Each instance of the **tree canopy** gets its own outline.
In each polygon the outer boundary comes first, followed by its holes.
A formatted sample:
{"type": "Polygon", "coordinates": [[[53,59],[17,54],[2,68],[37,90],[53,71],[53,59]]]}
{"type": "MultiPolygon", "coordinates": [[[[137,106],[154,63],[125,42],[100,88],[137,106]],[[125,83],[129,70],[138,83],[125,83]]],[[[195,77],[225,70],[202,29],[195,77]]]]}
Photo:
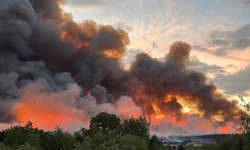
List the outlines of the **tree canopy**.
{"type": "Polygon", "coordinates": [[[90,125],[90,129],[95,128],[97,128],[101,130],[111,130],[115,129],[119,126],[121,121],[119,120],[121,119],[117,117],[117,116],[113,114],[109,114],[105,112],[101,112],[103,113],[100,113],[96,116],[91,118],[90,125]]]}
{"type": "Polygon", "coordinates": [[[5,130],[0,131],[0,149],[3,150],[149,150],[153,149],[158,150],[168,150],[156,136],[150,138],[149,133],[149,123],[145,117],[141,117],[137,119],[133,118],[121,121],[120,118],[113,114],[109,114],[105,112],[103,112],[94,117],[91,118],[89,129],[81,128],[79,131],[72,134],[63,130],[61,127],[57,127],[52,131],[46,131],[35,128],[33,128],[33,124],[29,121],[25,126],[15,126],[5,130]]]}

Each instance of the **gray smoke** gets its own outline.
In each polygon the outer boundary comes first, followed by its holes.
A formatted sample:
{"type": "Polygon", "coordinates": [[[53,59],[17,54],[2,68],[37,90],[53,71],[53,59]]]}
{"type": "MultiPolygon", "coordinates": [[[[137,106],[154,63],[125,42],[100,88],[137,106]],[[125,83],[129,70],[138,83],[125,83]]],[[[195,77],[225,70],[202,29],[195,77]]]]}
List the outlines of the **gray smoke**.
{"type": "MultiPolygon", "coordinates": [[[[1,0],[0,3],[0,111],[0,122],[9,122],[16,119],[10,112],[16,101],[20,101],[19,90],[36,81],[42,79],[46,81],[49,85],[48,91],[53,92],[61,92],[68,89],[69,84],[78,83],[80,90],[78,97],[86,97],[88,92],[93,96],[88,102],[94,99],[94,103],[108,105],[112,106],[123,95],[127,95],[133,99],[136,105],[141,107],[144,114],[149,115],[156,115],[155,108],[156,105],[164,115],[169,115],[179,121],[182,117],[184,105],[179,100],[180,96],[186,103],[190,104],[205,118],[216,124],[225,125],[228,121],[232,121],[236,123],[240,110],[236,101],[229,101],[221,94],[217,92],[215,85],[207,83],[205,75],[199,72],[188,69],[191,46],[184,42],[176,42],[170,46],[169,51],[166,55],[164,61],[160,61],[144,53],[137,54],[135,59],[131,64],[129,70],[125,70],[122,62],[122,58],[125,54],[126,50],[126,46],[130,43],[128,35],[124,30],[115,28],[108,25],[99,25],[93,21],[89,20],[79,23],[74,22],[71,17],[59,7],[66,3],[62,0],[1,0]],[[214,116],[220,116],[220,120],[214,120],[214,116]]],[[[74,107],[83,109],[87,107],[82,105],[76,100],[74,107]]]]}

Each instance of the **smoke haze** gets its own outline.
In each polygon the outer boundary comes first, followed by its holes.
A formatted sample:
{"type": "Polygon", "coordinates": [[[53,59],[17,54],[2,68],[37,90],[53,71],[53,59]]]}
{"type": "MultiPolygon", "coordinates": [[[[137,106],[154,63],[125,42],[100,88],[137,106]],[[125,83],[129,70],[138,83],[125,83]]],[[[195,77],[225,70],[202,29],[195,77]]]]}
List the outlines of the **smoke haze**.
{"type": "Polygon", "coordinates": [[[164,132],[171,134],[191,134],[195,132],[231,132],[232,128],[237,125],[240,112],[237,101],[230,101],[223,95],[217,91],[216,86],[211,83],[207,83],[206,75],[188,68],[191,46],[187,43],[178,41],[166,48],[166,54],[162,62],[145,53],[136,55],[128,70],[124,69],[122,59],[130,42],[128,34],[123,30],[107,25],[100,25],[90,19],[78,24],[72,20],[71,15],[63,11],[60,6],[66,3],[62,0],[0,0],[0,6],[0,118],[1,126],[14,123],[24,124],[30,119],[38,127],[46,129],[52,129],[57,125],[62,126],[69,130],[82,126],[87,126],[90,118],[103,111],[116,114],[122,119],[147,115],[151,120],[153,132],[164,132]]]}

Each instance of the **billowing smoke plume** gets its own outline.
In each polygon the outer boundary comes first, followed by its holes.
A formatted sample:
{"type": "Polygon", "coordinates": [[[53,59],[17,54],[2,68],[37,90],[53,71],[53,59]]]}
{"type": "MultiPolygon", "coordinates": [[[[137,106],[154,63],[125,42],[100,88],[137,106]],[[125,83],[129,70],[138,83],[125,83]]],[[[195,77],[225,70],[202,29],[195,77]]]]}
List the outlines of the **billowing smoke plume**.
{"type": "Polygon", "coordinates": [[[106,25],[99,25],[93,21],[88,20],[78,24],[72,20],[71,15],[64,12],[59,6],[66,3],[62,0],[0,0],[0,123],[7,123],[17,122],[22,124],[29,120],[33,121],[36,126],[50,129],[57,125],[69,126],[73,122],[81,123],[86,125],[91,117],[103,111],[114,113],[123,118],[136,117],[145,114],[156,124],[151,130],[161,131],[163,126],[171,128],[171,124],[179,124],[180,131],[189,130],[188,126],[193,126],[190,120],[204,120],[209,122],[213,128],[219,128],[231,122],[236,123],[240,110],[235,101],[228,101],[223,95],[218,92],[213,84],[208,84],[204,74],[188,69],[191,46],[184,42],[176,42],[170,46],[169,51],[165,56],[165,61],[160,61],[144,53],[136,54],[135,61],[131,63],[129,70],[124,69],[122,59],[126,52],[126,47],[130,42],[128,35],[125,31],[106,25]]]}

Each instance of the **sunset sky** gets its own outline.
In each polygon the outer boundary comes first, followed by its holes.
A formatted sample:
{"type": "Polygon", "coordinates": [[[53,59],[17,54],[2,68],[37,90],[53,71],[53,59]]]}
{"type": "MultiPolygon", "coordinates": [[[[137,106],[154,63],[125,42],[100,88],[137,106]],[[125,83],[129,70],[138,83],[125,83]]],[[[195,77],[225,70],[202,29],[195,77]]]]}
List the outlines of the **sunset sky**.
{"type": "Polygon", "coordinates": [[[133,56],[140,52],[146,52],[156,58],[162,58],[168,51],[169,45],[175,41],[181,40],[190,43],[193,47],[191,53],[193,62],[191,67],[208,75],[209,80],[215,83],[221,91],[230,96],[234,96],[241,95],[245,97],[249,97],[250,89],[250,60],[249,56],[250,52],[250,0],[211,0],[207,1],[197,0],[67,0],[68,4],[63,8],[68,12],[72,13],[74,20],[80,22],[89,19],[93,20],[100,24],[109,24],[122,29],[128,32],[131,41],[125,61],[126,64],[133,60],[133,56]]]}

